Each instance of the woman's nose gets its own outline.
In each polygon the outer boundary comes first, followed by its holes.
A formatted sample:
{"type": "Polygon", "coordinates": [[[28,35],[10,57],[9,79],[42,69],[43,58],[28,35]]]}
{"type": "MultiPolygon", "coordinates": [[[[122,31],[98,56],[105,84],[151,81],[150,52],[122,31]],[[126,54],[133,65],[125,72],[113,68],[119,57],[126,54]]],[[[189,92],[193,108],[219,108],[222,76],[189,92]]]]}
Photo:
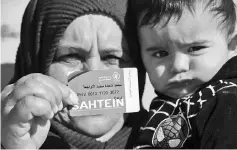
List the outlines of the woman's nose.
{"type": "Polygon", "coordinates": [[[188,71],[189,70],[189,66],[190,64],[188,55],[185,54],[180,52],[177,52],[177,53],[173,55],[173,59],[171,60],[173,60],[171,66],[171,72],[175,74],[188,71]]]}
{"type": "Polygon", "coordinates": [[[100,70],[104,68],[103,62],[101,61],[100,56],[95,56],[87,58],[84,64],[84,70],[88,71],[95,70],[100,70]]]}

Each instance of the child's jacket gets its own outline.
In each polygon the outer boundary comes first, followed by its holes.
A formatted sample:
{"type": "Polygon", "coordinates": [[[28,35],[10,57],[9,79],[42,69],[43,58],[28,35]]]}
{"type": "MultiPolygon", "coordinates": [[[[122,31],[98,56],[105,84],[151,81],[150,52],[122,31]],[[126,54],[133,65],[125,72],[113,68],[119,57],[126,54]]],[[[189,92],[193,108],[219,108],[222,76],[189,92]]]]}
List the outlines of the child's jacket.
{"type": "Polygon", "coordinates": [[[206,83],[203,87],[191,96],[180,99],[173,99],[164,95],[160,95],[152,101],[148,115],[148,119],[144,125],[140,130],[140,135],[134,148],[209,148],[237,148],[237,56],[235,56],[226,63],[213,78],[210,82],[206,83]]]}

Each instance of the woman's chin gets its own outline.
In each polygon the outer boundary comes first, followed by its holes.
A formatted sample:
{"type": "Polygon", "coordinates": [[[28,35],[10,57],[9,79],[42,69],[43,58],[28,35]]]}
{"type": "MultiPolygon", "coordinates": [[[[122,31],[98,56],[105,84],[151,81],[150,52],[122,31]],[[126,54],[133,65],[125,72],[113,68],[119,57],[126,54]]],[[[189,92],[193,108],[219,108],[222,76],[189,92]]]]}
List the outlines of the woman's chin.
{"type": "Polygon", "coordinates": [[[102,136],[106,134],[112,130],[110,129],[115,130],[113,129],[116,125],[120,124],[123,124],[125,117],[124,119],[124,114],[118,113],[111,114],[107,115],[103,115],[83,116],[71,116],[67,107],[66,107],[58,113],[54,118],[63,124],[64,124],[70,128],[71,128],[79,133],[81,133],[88,136],[97,138],[102,136]]]}
{"type": "Polygon", "coordinates": [[[106,116],[108,115],[102,115],[84,116],[78,116],[74,117],[70,116],[71,123],[75,131],[76,130],[78,132],[91,137],[97,138],[102,136],[106,134],[119,122],[121,117],[123,117],[123,115],[121,114],[113,114],[113,115],[106,116]]]}

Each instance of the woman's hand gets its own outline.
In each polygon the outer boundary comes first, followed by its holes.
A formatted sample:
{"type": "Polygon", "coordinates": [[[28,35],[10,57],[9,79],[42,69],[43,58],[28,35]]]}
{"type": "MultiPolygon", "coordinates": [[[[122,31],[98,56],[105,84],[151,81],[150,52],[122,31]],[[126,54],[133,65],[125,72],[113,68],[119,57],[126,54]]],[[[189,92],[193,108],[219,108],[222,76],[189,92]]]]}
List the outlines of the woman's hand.
{"type": "Polygon", "coordinates": [[[41,147],[45,140],[48,134],[50,126],[50,119],[59,111],[66,105],[73,105],[78,103],[78,99],[75,93],[73,92],[65,85],[53,78],[42,74],[31,74],[21,78],[14,84],[9,85],[4,88],[1,94],[1,134],[2,144],[4,148],[24,148],[37,149],[41,147]]]}

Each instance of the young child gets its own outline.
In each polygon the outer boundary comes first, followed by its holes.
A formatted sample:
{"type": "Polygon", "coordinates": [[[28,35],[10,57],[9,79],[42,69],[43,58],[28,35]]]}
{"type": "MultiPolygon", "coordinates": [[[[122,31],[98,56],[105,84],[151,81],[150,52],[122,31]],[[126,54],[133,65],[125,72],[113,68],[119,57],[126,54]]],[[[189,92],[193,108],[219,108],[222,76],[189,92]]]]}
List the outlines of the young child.
{"type": "Polygon", "coordinates": [[[141,56],[146,70],[158,96],[152,102],[150,106],[149,115],[143,127],[141,127],[140,135],[134,148],[233,148],[237,148],[237,61],[235,24],[236,20],[235,6],[232,0],[131,0],[130,5],[132,12],[137,18],[137,33],[141,51],[141,56]]]}

